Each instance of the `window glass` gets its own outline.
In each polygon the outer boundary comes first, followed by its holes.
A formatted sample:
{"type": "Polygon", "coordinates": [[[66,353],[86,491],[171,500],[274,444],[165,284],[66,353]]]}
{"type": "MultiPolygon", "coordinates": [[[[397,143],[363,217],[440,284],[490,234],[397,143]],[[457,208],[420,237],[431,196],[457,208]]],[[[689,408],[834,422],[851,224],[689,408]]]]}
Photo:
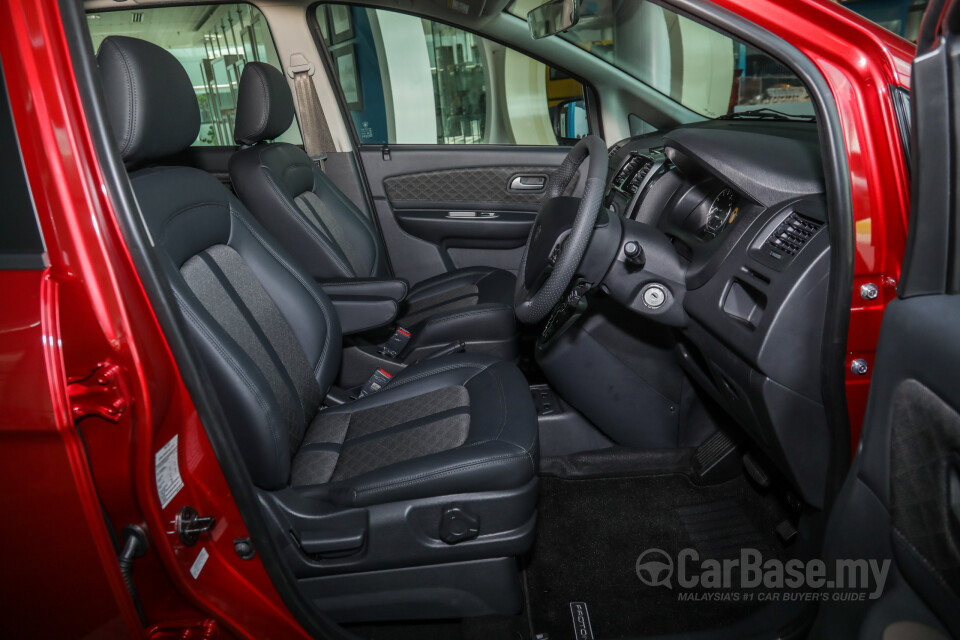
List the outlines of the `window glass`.
{"type": "Polygon", "coordinates": [[[23,166],[21,154],[2,71],[0,67],[0,168],[0,190],[3,194],[3,203],[0,207],[0,269],[35,269],[44,267],[43,254],[44,250],[34,206],[23,166]]]}
{"type": "Polygon", "coordinates": [[[657,129],[635,114],[629,114],[628,119],[629,128],[631,136],[645,135],[650,133],[654,133],[657,129]]]}
{"type": "Polygon", "coordinates": [[[582,85],[576,80],[521,53],[457,28],[398,12],[335,4],[316,7],[316,18],[347,107],[361,143],[558,145],[568,143],[589,133],[582,85]]]}
{"type": "Polygon", "coordinates": [[[844,6],[882,27],[912,42],[916,42],[923,14],[930,0],[846,0],[844,6]]]}
{"type": "MultiPolygon", "coordinates": [[[[764,53],[646,0],[630,2],[613,2],[609,0],[588,0],[581,3],[581,19],[579,24],[559,36],[626,72],[702,116],[713,118],[736,112],[761,108],[772,109],[791,115],[813,116],[814,108],[804,85],[791,71],[764,53]]],[[[507,10],[514,15],[525,19],[528,12],[541,4],[544,0],[514,0],[507,10]]]]}
{"type": "MultiPolygon", "coordinates": [[[[95,50],[110,35],[130,36],[150,41],[170,51],[184,66],[196,91],[201,113],[201,128],[194,145],[232,146],[238,84],[244,64],[248,61],[261,61],[282,69],[265,17],[257,8],[247,4],[220,4],[114,10],[86,14],[95,50]]],[[[278,140],[295,144],[303,143],[295,120],[293,124],[278,140]]]]}

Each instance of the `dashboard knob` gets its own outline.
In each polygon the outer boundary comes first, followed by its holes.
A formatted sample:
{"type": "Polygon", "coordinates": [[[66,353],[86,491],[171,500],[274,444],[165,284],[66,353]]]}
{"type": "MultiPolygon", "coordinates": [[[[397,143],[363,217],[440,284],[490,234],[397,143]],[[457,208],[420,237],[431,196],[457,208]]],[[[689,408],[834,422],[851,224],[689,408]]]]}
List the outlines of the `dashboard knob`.
{"type": "Polygon", "coordinates": [[[631,264],[642,268],[645,263],[645,256],[641,245],[636,241],[630,240],[624,244],[623,249],[625,261],[631,264]]]}

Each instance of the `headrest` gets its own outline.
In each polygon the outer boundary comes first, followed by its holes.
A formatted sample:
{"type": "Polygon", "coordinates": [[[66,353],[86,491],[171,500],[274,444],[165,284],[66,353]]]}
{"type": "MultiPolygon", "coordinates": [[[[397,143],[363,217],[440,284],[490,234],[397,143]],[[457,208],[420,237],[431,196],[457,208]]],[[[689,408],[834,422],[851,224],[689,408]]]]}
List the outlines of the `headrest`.
{"type": "Polygon", "coordinates": [[[186,71],[172,54],[160,47],[144,40],[119,36],[109,36],[101,43],[97,56],[105,97],[107,113],[123,159],[129,165],[174,154],[190,146],[197,137],[200,126],[200,115],[197,97],[186,71]]]}
{"type": "Polygon", "coordinates": [[[286,131],[291,125],[294,115],[294,103],[288,84],[281,71],[267,64],[259,62],[247,62],[244,67],[239,84],[234,134],[235,142],[240,145],[251,145],[264,140],[274,139],[286,131]]]}

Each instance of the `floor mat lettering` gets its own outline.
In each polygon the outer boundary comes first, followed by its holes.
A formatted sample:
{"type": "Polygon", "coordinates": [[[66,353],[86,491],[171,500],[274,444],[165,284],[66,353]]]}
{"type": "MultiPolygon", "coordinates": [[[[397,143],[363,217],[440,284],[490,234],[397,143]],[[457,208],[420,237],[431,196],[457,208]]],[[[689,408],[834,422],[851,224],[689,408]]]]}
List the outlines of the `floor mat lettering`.
{"type": "Polygon", "coordinates": [[[574,633],[575,640],[593,640],[594,637],[591,623],[587,604],[584,602],[571,602],[570,605],[571,614],[573,619],[574,633]]]}

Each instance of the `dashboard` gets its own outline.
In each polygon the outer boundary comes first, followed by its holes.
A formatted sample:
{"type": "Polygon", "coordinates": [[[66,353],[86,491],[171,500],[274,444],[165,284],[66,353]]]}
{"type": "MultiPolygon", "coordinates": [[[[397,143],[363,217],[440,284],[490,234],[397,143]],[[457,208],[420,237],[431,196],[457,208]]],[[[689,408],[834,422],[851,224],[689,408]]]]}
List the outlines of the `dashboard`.
{"type": "Polygon", "coordinates": [[[604,290],[632,310],[675,327],[678,354],[686,374],[708,392],[780,468],[810,504],[822,504],[824,492],[822,463],[829,459],[828,429],[820,391],[820,351],[826,308],[830,250],[823,176],[816,124],[795,122],[716,121],[616,142],[608,151],[608,176],[604,204],[623,221],[626,239],[632,231],[647,253],[643,268],[631,268],[629,257],[619,256],[604,282],[604,290]],[[670,313],[644,305],[643,294],[653,286],[660,287],[672,306],[670,313]],[[670,268],[657,273],[657,265],[668,263],[670,268]]]}

